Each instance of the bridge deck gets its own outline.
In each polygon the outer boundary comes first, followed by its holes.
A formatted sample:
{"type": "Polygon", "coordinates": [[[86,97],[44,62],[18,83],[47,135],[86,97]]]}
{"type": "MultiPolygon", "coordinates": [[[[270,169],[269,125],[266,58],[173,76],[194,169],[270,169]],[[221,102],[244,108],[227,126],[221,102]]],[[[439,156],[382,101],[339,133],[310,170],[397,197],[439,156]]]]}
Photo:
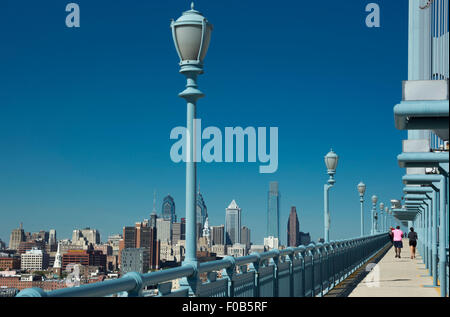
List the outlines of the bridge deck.
{"type": "Polygon", "coordinates": [[[395,252],[393,246],[377,264],[375,268],[365,277],[349,295],[351,297],[440,297],[440,292],[438,287],[432,287],[432,279],[429,275],[428,271],[423,263],[422,257],[416,252],[416,259],[410,259],[410,251],[407,239],[403,239],[403,248],[401,254],[401,258],[395,258],[395,252]]]}

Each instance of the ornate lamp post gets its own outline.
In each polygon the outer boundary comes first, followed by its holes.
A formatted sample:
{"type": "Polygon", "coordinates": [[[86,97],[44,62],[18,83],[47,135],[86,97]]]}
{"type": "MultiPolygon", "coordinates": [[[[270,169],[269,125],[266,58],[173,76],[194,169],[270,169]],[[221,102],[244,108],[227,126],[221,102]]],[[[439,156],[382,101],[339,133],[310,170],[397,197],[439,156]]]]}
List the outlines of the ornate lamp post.
{"type": "Polygon", "coordinates": [[[338,155],[331,149],[329,153],[325,157],[325,163],[327,168],[327,172],[330,177],[328,180],[327,184],[324,185],[324,241],[329,243],[329,238],[330,218],[328,201],[329,199],[328,193],[330,188],[335,184],[334,174],[335,174],[338,161],[338,155]]]}
{"type": "MultiPolygon", "coordinates": [[[[194,5],[192,2],[191,9],[182,13],[181,17],[171,23],[172,34],[176,50],[180,59],[180,73],[186,76],[187,80],[186,89],[178,95],[187,101],[187,154],[185,159],[186,163],[186,248],[184,264],[191,264],[196,271],[198,263],[196,256],[197,247],[196,234],[196,164],[195,153],[196,155],[194,120],[196,116],[196,104],[198,99],[205,95],[197,88],[197,76],[203,73],[203,61],[206,55],[209,45],[211,36],[212,26],[202,14],[198,11],[194,10],[194,5]]],[[[197,278],[195,273],[194,277],[189,280],[189,285],[192,287],[197,278]]]]}
{"type": "Polygon", "coordinates": [[[361,237],[364,236],[364,215],[363,210],[364,194],[366,189],[366,185],[362,182],[360,182],[357,186],[358,191],[360,196],[361,212],[361,237]]]}
{"type": "Polygon", "coordinates": [[[384,218],[383,220],[384,214],[384,207],[385,207],[383,202],[382,201],[379,205],[380,209],[380,220],[379,229],[382,233],[384,230],[383,226],[384,222],[384,218]]]}
{"type": "Polygon", "coordinates": [[[373,195],[371,199],[372,201],[372,224],[371,233],[372,235],[375,234],[375,226],[377,217],[376,212],[376,206],[378,199],[379,198],[375,195],[373,195]]]}

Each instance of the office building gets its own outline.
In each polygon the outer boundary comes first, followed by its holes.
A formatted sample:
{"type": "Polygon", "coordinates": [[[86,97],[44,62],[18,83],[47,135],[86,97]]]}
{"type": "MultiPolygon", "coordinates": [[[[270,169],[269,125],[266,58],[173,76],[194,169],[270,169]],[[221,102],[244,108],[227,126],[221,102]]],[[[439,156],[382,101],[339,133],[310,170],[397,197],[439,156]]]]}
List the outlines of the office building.
{"type": "Polygon", "coordinates": [[[241,232],[241,209],[233,199],[230,204],[226,209],[225,233],[226,235],[226,245],[233,245],[242,241],[240,236],[241,232]]]}
{"type": "Polygon", "coordinates": [[[221,226],[211,226],[211,244],[214,245],[224,245],[224,236],[225,232],[224,225],[219,225],[221,226]]]}
{"type": "Polygon", "coordinates": [[[172,243],[175,244],[179,242],[177,241],[184,240],[185,240],[185,223],[184,221],[182,222],[176,222],[172,224],[172,243]]]}
{"type": "Polygon", "coordinates": [[[165,242],[169,243],[172,239],[171,235],[172,229],[172,224],[170,220],[166,220],[162,218],[158,218],[156,222],[156,227],[157,239],[161,241],[161,242],[165,242]]]}
{"type": "Polygon", "coordinates": [[[248,227],[244,226],[241,229],[241,244],[245,245],[246,247],[246,251],[248,251],[249,250],[251,245],[250,234],[250,230],[248,227]]]}
{"type": "Polygon", "coordinates": [[[95,229],[90,229],[89,227],[80,230],[78,229],[73,230],[72,237],[72,244],[76,245],[89,246],[89,244],[96,245],[96,244],[100,244],[100,235],[99,231],[95,229]]]}
{"type": "Polygon", "coordinates": [[[26,241],[26,239],[22,224],[23,223],[20,223],[20,227],[17,229],[12,230],[10,237],[9,248],[11,250],[17,250],[21,242],[26,241]]]}
{"type": "Polygon", "coordinates": [[[48,254],[47,254],[42,250],[35,248],[32,249],[28,251],[27,251],[23,254],[21,254],[21,269],[24,270],[34,271],[37,270],[42,271],[40,270],[45,270],[48,268],[49,260],[48,254]]]}
{"type": "Polygon", "coordinates": [[[208,216],[207,209],[205,202],[202,195],[201,194],[199,190],[197,194],[196,204],[196,208],[197,224],[199,224],[198,228],[202,229],[204,226],[205,221],[208,216]]]}
{"type": "Polygon", "coordinates": [[[299,223],[297,214],[296,209],[296,207],[292,206],[291,209],[288,220],[287,229],[287,245],[289,246],[296,247],[300,245],[300,238],[299,223]]]}
{"type": "Polygon", "coordinates": [[[278,188],[278,182],[270,182],[270,186],[268,194],[268,201],[267,224],[267,231],[266,236],[271,236],[279,239],[279,223],[280,211],[279,213],[280,207],[280,194],[278,188]]]}
{"type": "Polygon", "coordinates": [[[65,270],[69,264],[79,264],[83,266],[93,266],[98,267],[100,271],[105,272],[106,268],[106,256],[99,250],[70,250],[62,255],[62,269],[65,270]]]}
{"type": "Polygon", "coordinates": [[[175,203],[173,198],[169,195],[168,195],[163,199],[162,210],[162,217],[164,220],[168,220],[172,222],[172,223],[176,222],[175,203]]]}
{"type": "Polygon", "coordinates": [[[129,248],[122,251],[121,269],[121,273],[124,274],[130,272],[147,273],[149,270],[150,257],[149,256],[149,248],[129,248]]]}

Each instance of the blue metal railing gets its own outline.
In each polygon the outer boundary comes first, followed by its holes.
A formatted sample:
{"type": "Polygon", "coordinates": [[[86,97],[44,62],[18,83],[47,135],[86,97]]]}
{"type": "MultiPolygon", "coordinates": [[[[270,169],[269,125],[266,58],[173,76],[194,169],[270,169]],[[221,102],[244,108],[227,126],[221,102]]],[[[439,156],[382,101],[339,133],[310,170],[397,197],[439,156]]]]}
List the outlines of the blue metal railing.
{"type": "Polygon", "coordinates": [[[143,289],[147,286],[158,286],[159,296],[237,297],[291,297],[322,296],[347,277],[390,242],[388,234],[384,233],[377,235],[321,244],[311,244],[307,246],[291,247],[281,250],[273,250],[262,253],[254,253],[247,256],[236,258],[228,256],[223,259],[199,264],[197,270],[192,265],[186,264],[182,266],[165,270],[145,274],[129,273],[118,279],[46,292],[39,288],[32,288],[23,290],[16,296],[21,297],[96,297],[109,296],[126,291],[128,296],[143,296],[143,289]],[[201,282],[199,278],[193,294],[185,285],[175,292],[171,290],[171,281],[180,278],[198,276],[203,273],[207,273],[207,282],[201,282]],[[221,272],[221,278],[217,279],[217,272],[221,272]]]}

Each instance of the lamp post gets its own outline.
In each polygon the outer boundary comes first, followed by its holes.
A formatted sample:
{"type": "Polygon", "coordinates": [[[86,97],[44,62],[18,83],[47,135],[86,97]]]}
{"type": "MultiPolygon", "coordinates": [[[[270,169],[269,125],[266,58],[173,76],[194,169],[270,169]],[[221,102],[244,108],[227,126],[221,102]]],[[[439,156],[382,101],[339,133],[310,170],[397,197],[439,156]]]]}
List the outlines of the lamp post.
{"type": "Polygon", "coordinates": [[[387,207],[385,207],[385,211],[384,226],[384,231],[387,231],[388,230],[387,225],[387,220],[389,213],[389,208],[387,207]]]}
{"type": "Polygon", "coordinates": [[[335,174],[338,161],[338,155],[331,149],[329,153],[325,157],[325,163],[327,168],[327,172],[329,176],[328,182],[324,186],[324,241],[329,243],[330,214],[329,213],[329,198],[328,194],[329,190],[335,183],[334,174],[335,174]]]}
{"type": "Polygon", "coordinates": [[[372,201],[372,224],[371,233],[372,235],[375,234],[375,230],[376,218],[376,206],[378,199],[379,198],[375,195],[373,195],[371,199],[372,201]]]}
{"type": "Polygon", "coordinates": [[[365,236],[364,235],[364,215],[363,210],[364,194],[366,189],[366,185],[362,182],[360,182],[357,186],[358,191],[360,196],[361,212],[361,237],[365,236]]]}
{"type": "Polygon", "coordinates": [[[379,205],[380,209],[380,221],[379,228],[382,233],[384,230],[383,225],[384,221],[383,223],[384,211],[384,207],[385,207],[383,202],[382,201],[379,205]]]}
{"type": "MultiPolygon", "coordinates": [[[[198,11],[194,10],[194,4],[191,2],[191,10],[183,12],[181,17],[176,20],[171,22],[172,35],[177,53],[180,59],[180,73],[186,76],[187,82],[185,90],[178,95],[187,101],[187,121],[186,132],[187,148],[185,160],[186,164],[186,245],[185,258],[183,264],[191,264],[196,272],[198,263],[196,255],[197,247],[196,232],[196,152],[194,120],[196,116],[196,104],[198,99],[205,95],[197,88],[197,76],[203,73],[203,61],[206,55],[210,41],[212,26],[202,14],[198,11]]],[[[197,281],[197,274],[195,273],[192,278],[186,279],[193,292],[197,281]]]]}

